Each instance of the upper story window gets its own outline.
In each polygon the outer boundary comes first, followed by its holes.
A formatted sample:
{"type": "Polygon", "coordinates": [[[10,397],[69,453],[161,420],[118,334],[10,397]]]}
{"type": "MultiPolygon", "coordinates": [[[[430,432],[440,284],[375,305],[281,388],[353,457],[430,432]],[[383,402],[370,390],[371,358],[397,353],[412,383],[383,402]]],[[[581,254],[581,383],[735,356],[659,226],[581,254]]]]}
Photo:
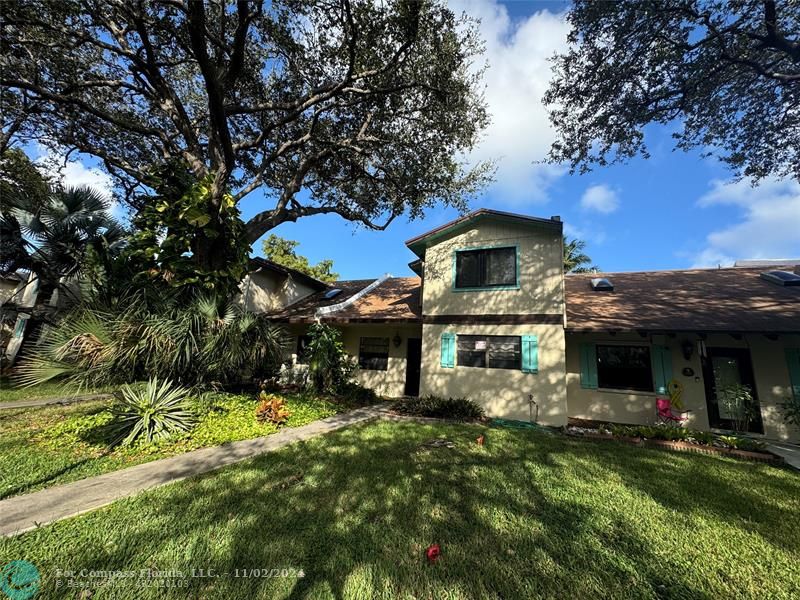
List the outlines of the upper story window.
{"type": "Polygon", "coordinates": [[[456,251],[455,264],[455,289],[514,287],[518,286],[517,271],[517,247],[506,247],[456,251]]]}
{"type": "Polygon", "coordinates": [[[598,383],[599,388],[647,391],[653,391],[653,380],[651,363],[650,350],[647,346],[631,345],[598,345],[596,346],[598,383]]]}

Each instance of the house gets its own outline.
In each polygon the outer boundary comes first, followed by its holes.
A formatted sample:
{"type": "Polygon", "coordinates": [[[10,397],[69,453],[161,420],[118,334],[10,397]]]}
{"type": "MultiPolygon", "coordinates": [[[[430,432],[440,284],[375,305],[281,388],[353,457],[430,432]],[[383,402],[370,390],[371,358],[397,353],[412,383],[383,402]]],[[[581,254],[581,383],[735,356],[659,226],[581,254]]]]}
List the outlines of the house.
{"type": "Polygon", "coordinates": [[[489,415],[561,426],[570,418],[645,425],[656,421],[656,398],[670,395],[690,411],[688,426],[699,429],[729,429],[733,423],[717,395],[730,383],[750,385],[760,409],[749,425],[753,434],[773,439],[800,439],[783,421],[780,404],[792,394],[800,394],[800,273],[795,264],[654,272],[563,275],[562,223],[557,216],[547,219],[482,209],[407,241],[407,246],[417,257],[409,266],[417,276],[345,281],[327,285],[265,260],[243,285],[246,306],[286,325],[294,339],[291,363],[302,363],[308,325],[319,320],[341,328],[346,350],[359,361],[358,381],[386,396],[429,394],[470,397],[483,405],[489,415]]]}

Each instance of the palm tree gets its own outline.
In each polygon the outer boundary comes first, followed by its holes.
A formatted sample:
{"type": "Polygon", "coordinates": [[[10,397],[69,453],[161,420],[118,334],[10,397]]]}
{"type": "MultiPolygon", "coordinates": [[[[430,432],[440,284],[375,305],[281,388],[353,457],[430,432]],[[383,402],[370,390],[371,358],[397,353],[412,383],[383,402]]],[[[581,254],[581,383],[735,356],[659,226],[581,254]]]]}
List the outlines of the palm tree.
{"type": "Polygon", "coordinates": [[[0,215],[0,232],[3,238],[0,247],[0,272],[9,273],[21,269],[35,273],[39,281],[40,299],[47,300],[54,290],[60,288],[64,279],[82,275],[89,276],[108,263],[109,259],[121,249],[125,234],[124,228],[109,214],[110,202],[92,187],[53,188],[45,198],[22,194],[3,197],[0,215]]]}
{"type": "Polygon", "coordinates": [[[563,237],[563,251],[564,249],[563,264],[564,272],[578,273],[595,272],[600,270],[597,265],[587,266],[593,261],[584,251],[586,245],[585,241],[577,239],[568,240],[566,236],[563,237]]]}

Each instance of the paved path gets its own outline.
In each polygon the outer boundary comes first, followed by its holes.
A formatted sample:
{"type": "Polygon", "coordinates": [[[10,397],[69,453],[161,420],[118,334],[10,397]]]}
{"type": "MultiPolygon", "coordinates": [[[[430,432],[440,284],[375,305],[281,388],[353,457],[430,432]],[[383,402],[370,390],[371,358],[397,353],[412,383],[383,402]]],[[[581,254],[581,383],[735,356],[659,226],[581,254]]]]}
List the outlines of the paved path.
{"type": "Polygon", "coordinates": [[[96,394],[82,395],[67,397],[60,397],[42,398],[27,400],[22,400],[10,402],[0,402],[0,410],[7,409],[27,408],[51,405],[65,405],[78,402],[110,398],[113,396],[107,393],[100,393],[96,394]]]}
{"type": "Polygon", "coordinates": [[[269,436],[207,448],[50,488],[36,492],[0,501],[0,536],[11,536],[33,529],[39,525],[50,523],[96,509],[133,494],[195,475],[204,473],[278,449],[294,442],[304,440],[354,424],[378,418],[386,413],[386,405],[377,405],[358,409],[313,422],[301,427],[288,428],[269,436]]]}
{"type": "Polygon", "coordinates": [[[767,450],[784,458],[786,464],[797,470],[800,470],[800,445],[781,442],[772,442],[767,444],[767,450]]]}

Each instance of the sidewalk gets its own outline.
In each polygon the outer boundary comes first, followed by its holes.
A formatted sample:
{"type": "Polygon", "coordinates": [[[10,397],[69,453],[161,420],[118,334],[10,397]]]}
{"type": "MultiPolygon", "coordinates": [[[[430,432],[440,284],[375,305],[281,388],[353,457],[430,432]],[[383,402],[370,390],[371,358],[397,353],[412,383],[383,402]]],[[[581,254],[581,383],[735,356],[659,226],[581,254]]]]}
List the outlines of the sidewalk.
{"type": "Polygon", "coordinates": [[[358,423],[378,418],[386,412],[384,404],[362,408],[316,421],[300,427],[284,429],[273,435],[211,447],[101,475],[0,501],[0,536],[12,536],[42,525],[90,511],[145,490],[204,473],[278,449],[294,442],[304,440],[358,423]]]}
{"type": "Polygon", "coordinates": [[[771,452],[784,458],[786,464],[799,471],[800,471],[800,445],[783,442],[769,442],[766,448],[771,452]]]}

